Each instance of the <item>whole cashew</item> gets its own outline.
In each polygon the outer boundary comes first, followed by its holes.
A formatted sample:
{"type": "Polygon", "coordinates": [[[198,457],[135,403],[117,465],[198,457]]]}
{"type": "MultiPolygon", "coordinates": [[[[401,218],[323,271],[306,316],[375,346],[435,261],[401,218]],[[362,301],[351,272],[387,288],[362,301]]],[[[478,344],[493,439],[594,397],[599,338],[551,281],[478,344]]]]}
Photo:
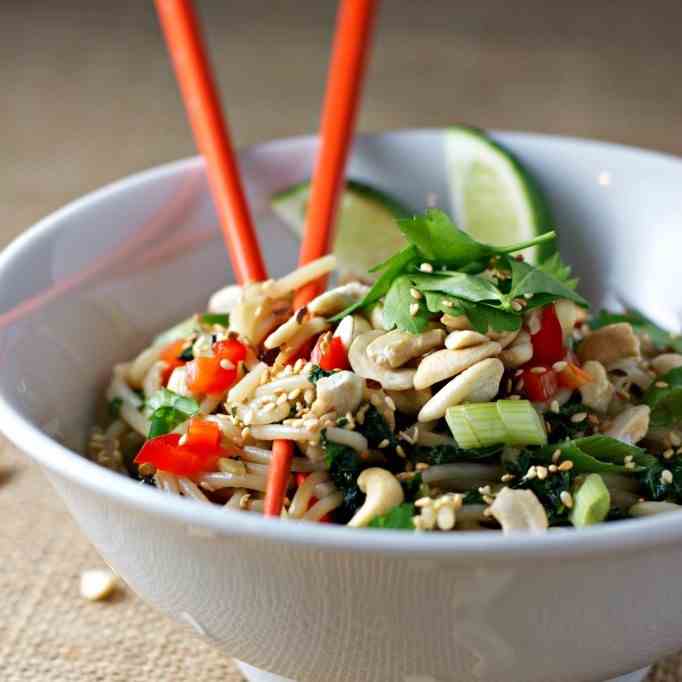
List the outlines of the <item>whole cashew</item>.
{"type": "Polygon", "coordinates": [[[348,524],[348,526],[357,528],[366,526],[376,517],[386,513],[404,501],[404,495],[402,487],[393,474],[383,468],[373,467],[363,471],[358,477],[357,484],[361,491],[366,493],[366,499],[363,505],[355,514],[348,524]]]}
{"type": "Polygon", "coordinates": [[[548,521],[545,510],[533,492],[529,490],[514,490],[504,487],[497,495],[493,503],[489,508],[490,514],[500,523],[504,534],[520,531],[535,533],[544,532],[548,527],[548,521]]]}

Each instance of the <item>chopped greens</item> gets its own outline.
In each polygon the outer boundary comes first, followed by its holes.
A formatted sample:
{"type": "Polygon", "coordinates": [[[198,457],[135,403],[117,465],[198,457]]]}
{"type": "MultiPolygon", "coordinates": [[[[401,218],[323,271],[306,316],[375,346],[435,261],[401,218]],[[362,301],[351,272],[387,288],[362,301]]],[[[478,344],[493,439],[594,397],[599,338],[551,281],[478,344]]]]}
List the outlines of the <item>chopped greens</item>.
{"type": "Polygon", "coordinates": [[[341,523],[347,523],[364,501],[365,496],[357,485],[357,478],[366,465],[355,450],[347,446],[329,441],[326,437],[326,431],[322,431],[321,444],[325,452],[325,461],[329,469],[330,476],[334,484],[343,493],[343,503],[334,513],[335,519],[341,523]]]}
{"type": "Polygon", "coordinates": [[[199,405],[197,401],[191,398],[177,394],[167,389],[163,388],[153,394],[147,401],[145,406],[150,418],[150,427],[148,438],[153,438],[170,432],[199,411],[199,405]]]}
{"type": "Polygon", "coordinates": [[[380,528],[404,530],[414,530],[414,524],[412,518],[416,512],[413,503],[404,503],[395,507],[388,512],[373,519],[369,524],[369,528],[380,528]]]}
{"type": "Polygon", "coordinates": [[[411,244],[372,270],[382,273],[364,298],[332,318],[334,322],[358,309],[366,308],[385,296],[383,313],[386,329],[397,328],[415,334],[423,332],[433,314],[446,313],[453,315],[466,314],[476,331],[513,331],[521,326],[524,307],[515,304],[515,299],[522,299],[526,309],[545,305],[560,298],[565,298],[587,307],[587,301],[575,292],[576,281],[570,277],[570,268],[554,256],[537,268],[506,255],[554,238],[554,232],[545,233],[526,242],[504,247],[497,247],[480,243],[458,228],[443,211],[429,208],[424,214],[398,220],[398,225],[411,244]]]}
{"type": "Polygon", "coordinates": [[[111,418],[114,419],[118,418],[120,416],[121,408],[123,404],[123,400],[119,397],[114,397],[108,404],[108,413],[111,418]]]}
{"type": "Polygon", "coordinates": [[[572,421],[572,417],[576,414],[585,413],[589,415],[591,410],[578,400],[572,400],[560,407],[558,413],[550,410],[543,414],[544,419],[548,427],[548,438],[549,442],[554,443],[587,435],[590,435],[594,427],[588,418],[578,422],[572,421]]]}
{"type": "Polygon", "coordinates": [[[450,444],[444,444],[432,447],[422,446],[417,446],[414,451],[414,457],[415,461],[433,465],[447,464],[457,462],[475,461],[489,458],[499,454],[503,450],[503,445],[495,445],[483,448],[476,448],[466,449],[450,444]]]}
{"type": "Polygon", "coordinates": [[[682,366],[671,370],[663,376],[648,389],[643,398],[644,402],[651,408],[650,420],[653,427],[669,427],[682,419],[682,366]],[[656,385],[662,382],[668,385],[656,385]]]}
{"type": "Polygon", "coordinates": [[[367,439],[371,448],[378,448],[384,441],[388,441],[388,447],[393,448],[397,445],[396,436],[376,407],[371,404],[365,414],[364,420],[363,424],[358,424],[357,431],[364,435],[367,439]]]}
{"type": "Polygon", "coordinates": [[[312,383],[316,383],[322,378],[330,376],[335,372],[329,371],[323,369],[317,365],[313,365],[311,369],[309,374],[309,378],[312,383]]]}
{"type": "Polygon", "coordinates": [[[228,327],[229,323],[229,314],[217,313],[205,313],[200,316],[200,322],[205,325],[211,326],[213,325],[217,325],[225,327],[228,327]]]}
{"type": "Polygon", "coordinates": [[[640,334],[645,334],[649,337],[656,348],[661,351],[669,349],[682,354],[682,336],[672,334],[658,326],[637,309],[631,308],[624,313],[613,313],[603,310],[593,317],[589,323],[591,329],[595,330],[607,325],[622,322],[626,322],[632,325],[633,329],[640,334]]]}

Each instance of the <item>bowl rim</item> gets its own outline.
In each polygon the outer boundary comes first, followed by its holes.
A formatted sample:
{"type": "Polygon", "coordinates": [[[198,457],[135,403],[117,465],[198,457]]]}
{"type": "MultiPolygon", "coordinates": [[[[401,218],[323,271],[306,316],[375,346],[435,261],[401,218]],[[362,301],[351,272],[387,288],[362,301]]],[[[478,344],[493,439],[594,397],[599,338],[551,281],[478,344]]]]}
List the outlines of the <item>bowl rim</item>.
{"type": "MultiPolygon", "coordinates": [[[[21,451],[57,475],[113,501],[156,516],[210,530],[218,535],[251,536],[278,543],[299,544],[321,549],[418,556],[452,555],[460,559],[482,558],[499,560],[605,555],[678,542],[682,536],[682,526],[674,514],[602,524],[578,532],[570,528],[559,528],[540,535],[505,535],[489,532],[453,533],[403,533],[390,530],[353,529],[342,526],[301,522],[295,523],[227,510],[168,495],[98,465],[53,439],[15,410],[0,389],[0,423],[6,436],[21,451]]],[[[0,278],[15,259],[28,250],[46,234],[68,228],[68,218],[84,209],[136,186],[195,170],[203,165],[202,158],[194,156],[153,167],[111,182],[72,201],[39,221],[12,240],[0,253],[0,278]]],[[[673,163],[682,169],[682,159],[663,152],[589,139],[556,135],[503,131],[489,131],[504,140],[564,143],[585,147],[599,148],[606,153],[625,152],[647,157],[652,161],[673,163]]],[[[272,146],[308,143],[316,139],[316,135],[299,135],[252,145],[240,150],[240,157],[272,146]]],[[[445,128],[413,128],[361,134],[360,138],[445,132],[445,128]]]]}

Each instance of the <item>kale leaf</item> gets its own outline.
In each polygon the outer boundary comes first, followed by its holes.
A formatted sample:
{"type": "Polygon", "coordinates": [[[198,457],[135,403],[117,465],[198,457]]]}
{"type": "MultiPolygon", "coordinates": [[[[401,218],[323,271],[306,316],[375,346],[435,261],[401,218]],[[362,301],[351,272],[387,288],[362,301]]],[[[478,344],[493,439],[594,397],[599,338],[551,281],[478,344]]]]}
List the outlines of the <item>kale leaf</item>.
{"type": "Polygon", "coordinates": [[[590,435],[593,432],[594,428],[590,421],[586,419],[580,422],[573,422],[571,418],[576,414],[583,413],[590,414],[591,410],[579,401],[575,399],[561,406],[558,413],[549,410],[543,414],[545,421],[548,425],[548,439],[550,443],[554,443],[586,435],[590,435]]]}
{"type": "Polygon", "coordinates": [[[503,445],[496,445],[483,448],[466,449],[450,444],[443,444],[434,447],[418,446],[413,450],[415,461],[422,462],[432,465],[446,464],[456,462],[474,461],[489,458],[498,454],[502,451],[503,445]]]}
{"type": "Polygon", "coordinates": [[[343,493],[343,503],[334,513],[335,519],[341,523],[347,523],[364,501],[365,496],[357,485],[357,478],[366,465],[355,450],[346,446],[328,440],[326,436],[326,430],[323,430],[321,436],[321,444],[325,452],[325,461],[329,470],[330,477],[335,485],[343,493]]]}
{"type": "Polygon", "coordinates": [[[404,530],[414,530],[413,517],[415,513],[415,509],[413,503],[404,503],[395,507],[385,514],[377,517],[372,520],[369,525],[370,528],[378,528],[404,530]]]}
{"type": "Polygon", "coordinates": [[[383,441],[387,440],[390,448],[394,449],[397,444],[395,433],[390,428],[382,415],[374,405],[370,405],[365,414],[363,424],[358,424],[356,430],[366,437],[371,448],[377,448],[383,441]]]}

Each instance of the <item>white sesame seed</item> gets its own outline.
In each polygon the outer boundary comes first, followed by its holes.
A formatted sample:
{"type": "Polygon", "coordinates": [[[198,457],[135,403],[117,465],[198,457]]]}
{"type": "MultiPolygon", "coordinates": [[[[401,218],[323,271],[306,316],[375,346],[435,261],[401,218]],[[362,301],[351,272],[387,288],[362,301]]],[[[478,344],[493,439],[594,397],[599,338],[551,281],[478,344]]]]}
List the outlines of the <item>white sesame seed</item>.
{"type": "Polygon", "coordinates": [[[479,487],[478,490],[479,494],[484,495],[489,495],[491,494],[491,490],[490,485],[484,485],[486,486],[479,487]]]}
{"type": "Polygon", "coordinates": [[[546,467],[542,466],[537,466],[536,468],[537,474],[537,478],[540,480],[544,480],[547,478],[548,474],[548,470],[546,467]]]}
{"type": "Polygon", "coordinates": [[[562,503],[566,508],[571,509],[573,506],[573,498],[570,492],[566,491],[562,491],[560,495],[560,499],[562,503]]]}
{"type": "Polygon", "coordinates": [[[518,300],[514,300],[513,302],[512,300],[511,306],[512,310],[516,312],[520,312],[523,308],[523,306],[518,300]]]}
{"type": "Polygon", "coordinates": [[[629,470],[633,470],[636,468],[636,464],[634,462],[630,461],[625,463],[625,468],[629,470]]]}
{"type": "Polygon", "coordinates": [[[502,475],[500,480],[503,482],[508,482],[512,480],[513,480],[514,476],[511,474],[509,473],[505,473],[507,474],[502,475]]]}
{"type": "Polygon", "coordinates": [[[543,374],[547,371],[546,368],[539,366],[535,366],[530,369],[530,372],[534,374],[543,374]]]}
{"type": "Polygon", "coordinates": [[[561,372],[567,368],[568,364],[566,361],[558,361],[553,364],[552,367],[555,371],[560,372],[561,372]]]}
{"type": "Polygon", "coordinates": [[[420,508],[422,508],[433,505],[433,500],[429,497],[424,497],[417,499],[414,503],[415,507],[420,508]]]}
{"type": "Polygon", "coordinates": [[[418,303],[414,303],[409,305],[409,312],[412,317],[414,317],[419,313],[420,307],[418,303]]]}
{"type": "Polygon", "coordinates": [[[187,439],[187,434],[183,434],[180,438],[178,442],[178,445],[182,446],[186,445],[188,438],[187,439]]]}
{"type": "Polygon", "coordinates": [[[681,445],[682,445],[682,440],[678,434],[672,431],[669,435],[670,442],[672,446],[677,447],[681,445]]]}
{"type": "Polygon", "coordinates": [[[447,308],[453,308],[455,304],[454,303],[454,302],[447,299],[442,299],[441,301],[441,305],[447,308]]]}
{"type": "Polygon", "coordinates": [[[664,469],[661,473],[661,482],[665,484],[671,484],[673,481],[673,475],[671,471],[666,469],[664,469]]]}
{"type": "Polygon", "coordinates": [[[114,574],[110,571],[102,569],[86,570],[81,574],[80,583],[80,592],[81,596],[89,601],[97,601],[104,600],[111,596],[118,587],[118,580],[114,574]]]}
{"type": "Polygon", "coordinates": [[[587,413],[585,412],[580,412],[571,416],[571,422],[575,423],[579,423],[583,421],[587,418],[587,413]]]}
{"type": "Polygon", "coordinates": [[[520,400],[521,398],[521,396],[517,394],[513,394],[508,396],[508,399],[513,400],[520,400]]]}
{"type": "Polygon", "coordinates": [[[245,427],[241,432],[241,437],[244,441],[245,440],[251,435],[251,431],[249,427],[245,427]]]}
{"type": "Polygon", "coordinates": [[[410,288],[410,294],[413,298],[417,300],[421,300],[423,296],[421,292],[415,288],[410,288]]]}
{"type": "Polygon", "coordinates": [[[655,384],[656,387],[661,388],[665,388],[669,387],[669,384],[667,382],[663,381],[656,381],[655,384]]]}
{"type": "Polygon", "coordinates": [[[433,265],[427,262],[422,262],[419,267],[420,271],[427,273],[432,273],[433,271],[433,265]]]}
{"type": "Polygon", "coordinates": [[[549,465],[548,469],[550,473],[556,473],[558,470],[558,468],[556,464],[553,464],[549,465]]]}
{"type": "Polygon", "coordinates": [[[626,455],[624,458],[624,463],[626,464],[633,463],[634,459],[634,456],[632,455],[626,455]]]}
{"type": "Polygon", "coordinates": [[[535,466],[531,466],[527,471],[525,477],[526,479],[531,480],[537,477],[537,470],[535,466]]]}
{"type": "Polygon", "coordinates": [[[439,530],[448,531],[454,528],[456,520],[455,512],[452,506],[447,505],[441,507],[437,513],[436,519],[439,530]]]}
{"type": "Polygon", "coordinates": [[[402,446],[401,445],[397,445],[399,446],[396,446],[396,453],[402,458],[406,458],[406,454],[402,446]]]}
{"type": "Polygon", "coordinates": [[[574,463],[570,460],[565,460],[558,465],[558,470],[562,472],[570,471],[574,467],[574,463]]]}
{"type": "Polygon", "coordinates": [[[428,469],[429,469],[430,465],[424,462],[420,462],[416,463],[415,468],[418,471],[424,471],[428,469]]]}
{"type": "Polygon", "coordinates": [[[378,447],[379,449],[383,449],[389,446],[389,441],[388,439],[384,439],[379,443],[378,447]]]}
{"type": "Polygon", "coordinates": [[[557,400],[553,400],[550,404],[550,411],[556,414],[560,413],[560,406],[557,400]]]}
{"type": "Polygon", "coordinates": [[[664,458],[666,459],[670,459],[672,458],[674,454],[674,450],[671,448],[669,448],[662,452],[664,458]]]}

